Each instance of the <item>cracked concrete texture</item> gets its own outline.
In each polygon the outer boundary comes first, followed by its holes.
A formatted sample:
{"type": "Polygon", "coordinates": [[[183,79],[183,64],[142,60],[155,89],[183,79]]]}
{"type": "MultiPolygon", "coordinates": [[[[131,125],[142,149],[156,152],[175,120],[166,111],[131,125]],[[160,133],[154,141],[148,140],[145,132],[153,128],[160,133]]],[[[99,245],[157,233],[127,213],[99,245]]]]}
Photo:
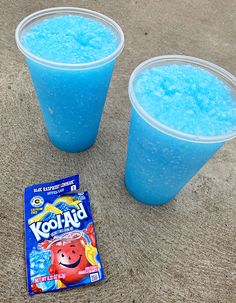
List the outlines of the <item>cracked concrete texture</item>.
{"type": "Polygon", "coordinates": [[[129,101],[127,91],[128,80],[133,69],[141,62],[154,56],[168,54],[184,54],[202,58],[211,61],[236,74],[236,2],[229,0],[181,0],[81,1],[24,1],[0,0],[0,94],[1,109],[0,146],[1,156],[0,161],[1,169],[0,186],[1,190],[0,237],[0,301],[16,303],[25,302],[135,302],[188,302],[231,303],[236,302],[235,278],[236,272],[236,246],[235,242],[236,228],[236,191],[235,186],[236,176],[235,153],[236,140],[227,143],[192,180],[172,202],[162,207],[153,208],[138,203],[126,192],[123,180],[129,118],[129,101]],[[93,148],[81,154],[68,154],[55,149],[48,141],[37,102],[25,63],[15,44],[14,37],[15,28],[21,19],[32,12],[52,6],[78,6],[96,10],[113,18],[124,30],[126,41],[123,54],[119,57],[110,88],[98,138],[93,148]],[[61,292],[44,294],[29,298],[26,291],[24,247],[23,212],[23,188],[29,184],[43,182],[80,172],[83,188],[90,191],[100,253],[105,268],[106,280],[93,286],[79,288],[61,292]]]}

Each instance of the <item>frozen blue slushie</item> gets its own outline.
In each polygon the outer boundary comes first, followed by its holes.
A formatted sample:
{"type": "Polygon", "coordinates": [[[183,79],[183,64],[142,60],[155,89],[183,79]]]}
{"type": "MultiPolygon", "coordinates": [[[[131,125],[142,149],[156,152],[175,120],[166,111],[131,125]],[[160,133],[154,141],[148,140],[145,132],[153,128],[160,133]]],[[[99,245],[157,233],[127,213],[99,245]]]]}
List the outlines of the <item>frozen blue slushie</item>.
{"type": "Polygon", "coordinates": [[[108,89],[116,59],[122,50],[124,42],[123,32],[115,22],[103,15],[87,10],[75,8],[54,8],[38,12],[24,19],[19,25],[16,32],[16,40],[21,51],[25,54],[35,89],[42,111],[49,137],[54,145],[64,151],[75,152],[86,150],[95,142],[108,89]]]}
{"type": "Polygon", "coordinates": [[[236,81],[235,77],[219,67],[203,60],[184,56],[164,56],[151,59],[140,65],[131,76],[129,87],[129,93],[132,105],[125,180],[128,191],[139,201],[152,205],[160,205],[170,201],[223,144],[227,140],[236,136],[236,99],[235,95],[236,81]]]}

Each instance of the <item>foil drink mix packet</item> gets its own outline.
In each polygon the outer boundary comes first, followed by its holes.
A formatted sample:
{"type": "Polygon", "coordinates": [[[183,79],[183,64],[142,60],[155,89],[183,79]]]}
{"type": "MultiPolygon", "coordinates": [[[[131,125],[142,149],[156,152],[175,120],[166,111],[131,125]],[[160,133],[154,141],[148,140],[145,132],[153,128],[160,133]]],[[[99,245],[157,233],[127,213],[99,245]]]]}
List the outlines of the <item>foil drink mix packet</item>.
{"type": "Polygon", "coordinates": [[[100,258],[96,244],[96,238],[90,205],[88,192],[76,193],[79,188],[79,175],[75,175],[67,178],[52,182],[30,186],[26,188],[24,197],[25,223],[26,259],[27,270],[28,292],[30,296],[39,293],[71,288],[96,282],[104,279],[104,274],[100,258]]]}

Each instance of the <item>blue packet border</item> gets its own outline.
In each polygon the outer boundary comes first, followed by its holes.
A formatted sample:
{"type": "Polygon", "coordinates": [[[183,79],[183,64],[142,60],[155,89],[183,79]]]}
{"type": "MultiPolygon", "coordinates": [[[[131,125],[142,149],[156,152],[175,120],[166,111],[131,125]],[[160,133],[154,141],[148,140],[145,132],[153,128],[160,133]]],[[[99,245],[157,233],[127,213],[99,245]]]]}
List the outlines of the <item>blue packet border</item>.
{"type": "Polygon", "coordinates": [[[28,294],[33,295],[38,293],[55,291],[89,284],[104,280],[104,273],[101,260],[96,245],[96,236],[88,192],[74,193],[80,188],[79,174],[59,180],[30,186],[25,189],[25,202],[24,206],[25,214],[25,238],[28,294]]]}

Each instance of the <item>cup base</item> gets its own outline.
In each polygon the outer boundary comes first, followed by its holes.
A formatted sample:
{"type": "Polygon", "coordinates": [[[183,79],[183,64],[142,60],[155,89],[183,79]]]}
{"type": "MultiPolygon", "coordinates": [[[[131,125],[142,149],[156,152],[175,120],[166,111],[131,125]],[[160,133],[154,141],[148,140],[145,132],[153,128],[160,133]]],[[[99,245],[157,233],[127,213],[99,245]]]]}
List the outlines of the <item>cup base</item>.
{"type": "Polygon", "coordinates": [[[53,146],[60,150],[61,151],[69,153],[78,153],[86,151],[92,147],[95,143],[95,141],[94,141],[87,145],[81,147],[80,145],[80,147],[74,146],[76,147],[66,146],[65,145],[63,146],[61,145],[52,140],[48,134],[48,136],[49,140],[53,146]]]}
{"type": "Polygon", "coordinates": [[[127,183],[126,178],[125,178],[124,182],[127,190],[128,192],[134,199],[140,203],[150,206],[161,206],[166,204],[170,202],[175,198],[173,197],[167,200],[161,201],[159,200],[158,202],[158,198],[154,201],[152,201],[148,199],[145,198],[145,199],[134,193],[134,191],[132,191],[129,187],[127,183]]]}

